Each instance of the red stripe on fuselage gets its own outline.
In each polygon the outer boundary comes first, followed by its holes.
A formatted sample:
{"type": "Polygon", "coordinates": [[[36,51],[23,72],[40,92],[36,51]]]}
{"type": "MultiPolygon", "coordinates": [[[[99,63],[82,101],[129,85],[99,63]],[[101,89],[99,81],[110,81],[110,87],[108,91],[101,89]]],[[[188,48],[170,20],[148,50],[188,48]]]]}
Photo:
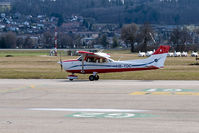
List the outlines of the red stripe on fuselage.
{"type": "MultiPolygon", "coordinates": [[[[90,74],[94,72],[101,73],[106,73],[119,72],[134,71],[140,71],[147,70],[151,70],[160,69],[158,67],[152,66],[151,67],[143,68],[124,68],[110,69],[94,69],[84,70],[85,73],[83,74],[90,74]]],[[[67,70],[67,72],[74,73],[81,73],[82,70],[67,70]]]]}

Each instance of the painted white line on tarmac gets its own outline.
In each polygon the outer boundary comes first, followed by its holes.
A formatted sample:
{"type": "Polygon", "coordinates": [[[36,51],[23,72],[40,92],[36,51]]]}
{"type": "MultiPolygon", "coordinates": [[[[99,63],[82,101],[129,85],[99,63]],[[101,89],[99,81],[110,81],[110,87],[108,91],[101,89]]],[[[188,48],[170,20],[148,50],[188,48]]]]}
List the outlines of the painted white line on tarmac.
{"type": "Polygon", "coordinates": [[[59,111],[74,112],[122,112],[120,113],[125,112],[146,112],[150,110],[137,110],[121,109],[96,109],[82,108],[83,109],[75,108],[29,108],[25,110],[40,111],[59,111]]]}

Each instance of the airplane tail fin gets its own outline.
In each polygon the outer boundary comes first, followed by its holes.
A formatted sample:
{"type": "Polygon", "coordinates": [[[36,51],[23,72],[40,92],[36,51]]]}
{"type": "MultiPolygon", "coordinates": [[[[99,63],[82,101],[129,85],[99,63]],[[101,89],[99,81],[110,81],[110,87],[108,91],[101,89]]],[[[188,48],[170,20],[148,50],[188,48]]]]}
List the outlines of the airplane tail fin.
{"type": "Polygon", "coordinates": [[[161,45],[150,57],[143,59],[133,60],[129,60],[127,61],[131,63],[136,65],[134,66],[141,67],[152,68],[156,69],[163,68],[164,66],[165,61],[167,57],[168,51],[169,53],[170,46],[166,45],[161,45]]]}
{"type": "Polygon", "coordinates": [[[168,51],[169,53],[170,46],[168,45],[162,45],[148,58],[146,59],[153,61],[152,65],[153,63],[153,66],[160,68],[163,68],[164,66],[165,61],[167,57],[168,51]]]}

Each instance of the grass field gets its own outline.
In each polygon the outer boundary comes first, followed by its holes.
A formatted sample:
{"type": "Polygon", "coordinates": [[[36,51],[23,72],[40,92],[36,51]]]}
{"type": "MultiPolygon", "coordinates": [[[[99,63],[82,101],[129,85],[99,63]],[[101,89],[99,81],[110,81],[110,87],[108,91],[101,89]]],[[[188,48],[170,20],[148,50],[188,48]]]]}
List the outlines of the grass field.
{"type": "MultiPolygon", "coordinates": [[[[43,50],[36,50],[22,51],[18,50],[16,51],[4,50],[0,52],[0,79],[5,78],[16,79],[20,78],[31,79],[61,79],[65,78],[69,74],[65,72],[61,72],[60,67],[57,63],[59,61],[59,57],[48,57],[49,51],[43,50]],[[14,57],[4,57],[7,55],[11,55],[14,57]]],[[[119,73],[99,74],[101,79],[114,79],[135,80],[199,80],[199,65],[189,65],[196,62],[194,57],[168,57],[166,61],[165,68],[159,70],[145,71],[127,72],[119,73]]],[[[123,51],[115,50],[113,51],[104,51],[111,53],[112,58],[116,60],[121,59],[121,60],[141,58],[136,56],[138,54],[132,54],[126,50],[123,51]]],[[[68,56],[63,56],[63,60],[78,58],[74,56],[68,56]]],[[[78,75],[80,79],[88,79],[88,75],[82,75],[78,75]]]]}

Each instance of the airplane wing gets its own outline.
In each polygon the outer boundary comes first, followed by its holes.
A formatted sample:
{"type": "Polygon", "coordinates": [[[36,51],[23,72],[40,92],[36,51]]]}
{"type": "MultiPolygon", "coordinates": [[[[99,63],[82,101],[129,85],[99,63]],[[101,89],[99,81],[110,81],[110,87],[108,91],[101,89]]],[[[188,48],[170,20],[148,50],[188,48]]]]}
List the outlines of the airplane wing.
{"type": "Polygon", "coordinates": [[[100,52],[96,53],[84,51],[78,51],[78,53],[84,55],[85,57],[90,56],[98,57],[103,58],[110,58],[110,55],[106,53],[102,53],[100,52]]]}

